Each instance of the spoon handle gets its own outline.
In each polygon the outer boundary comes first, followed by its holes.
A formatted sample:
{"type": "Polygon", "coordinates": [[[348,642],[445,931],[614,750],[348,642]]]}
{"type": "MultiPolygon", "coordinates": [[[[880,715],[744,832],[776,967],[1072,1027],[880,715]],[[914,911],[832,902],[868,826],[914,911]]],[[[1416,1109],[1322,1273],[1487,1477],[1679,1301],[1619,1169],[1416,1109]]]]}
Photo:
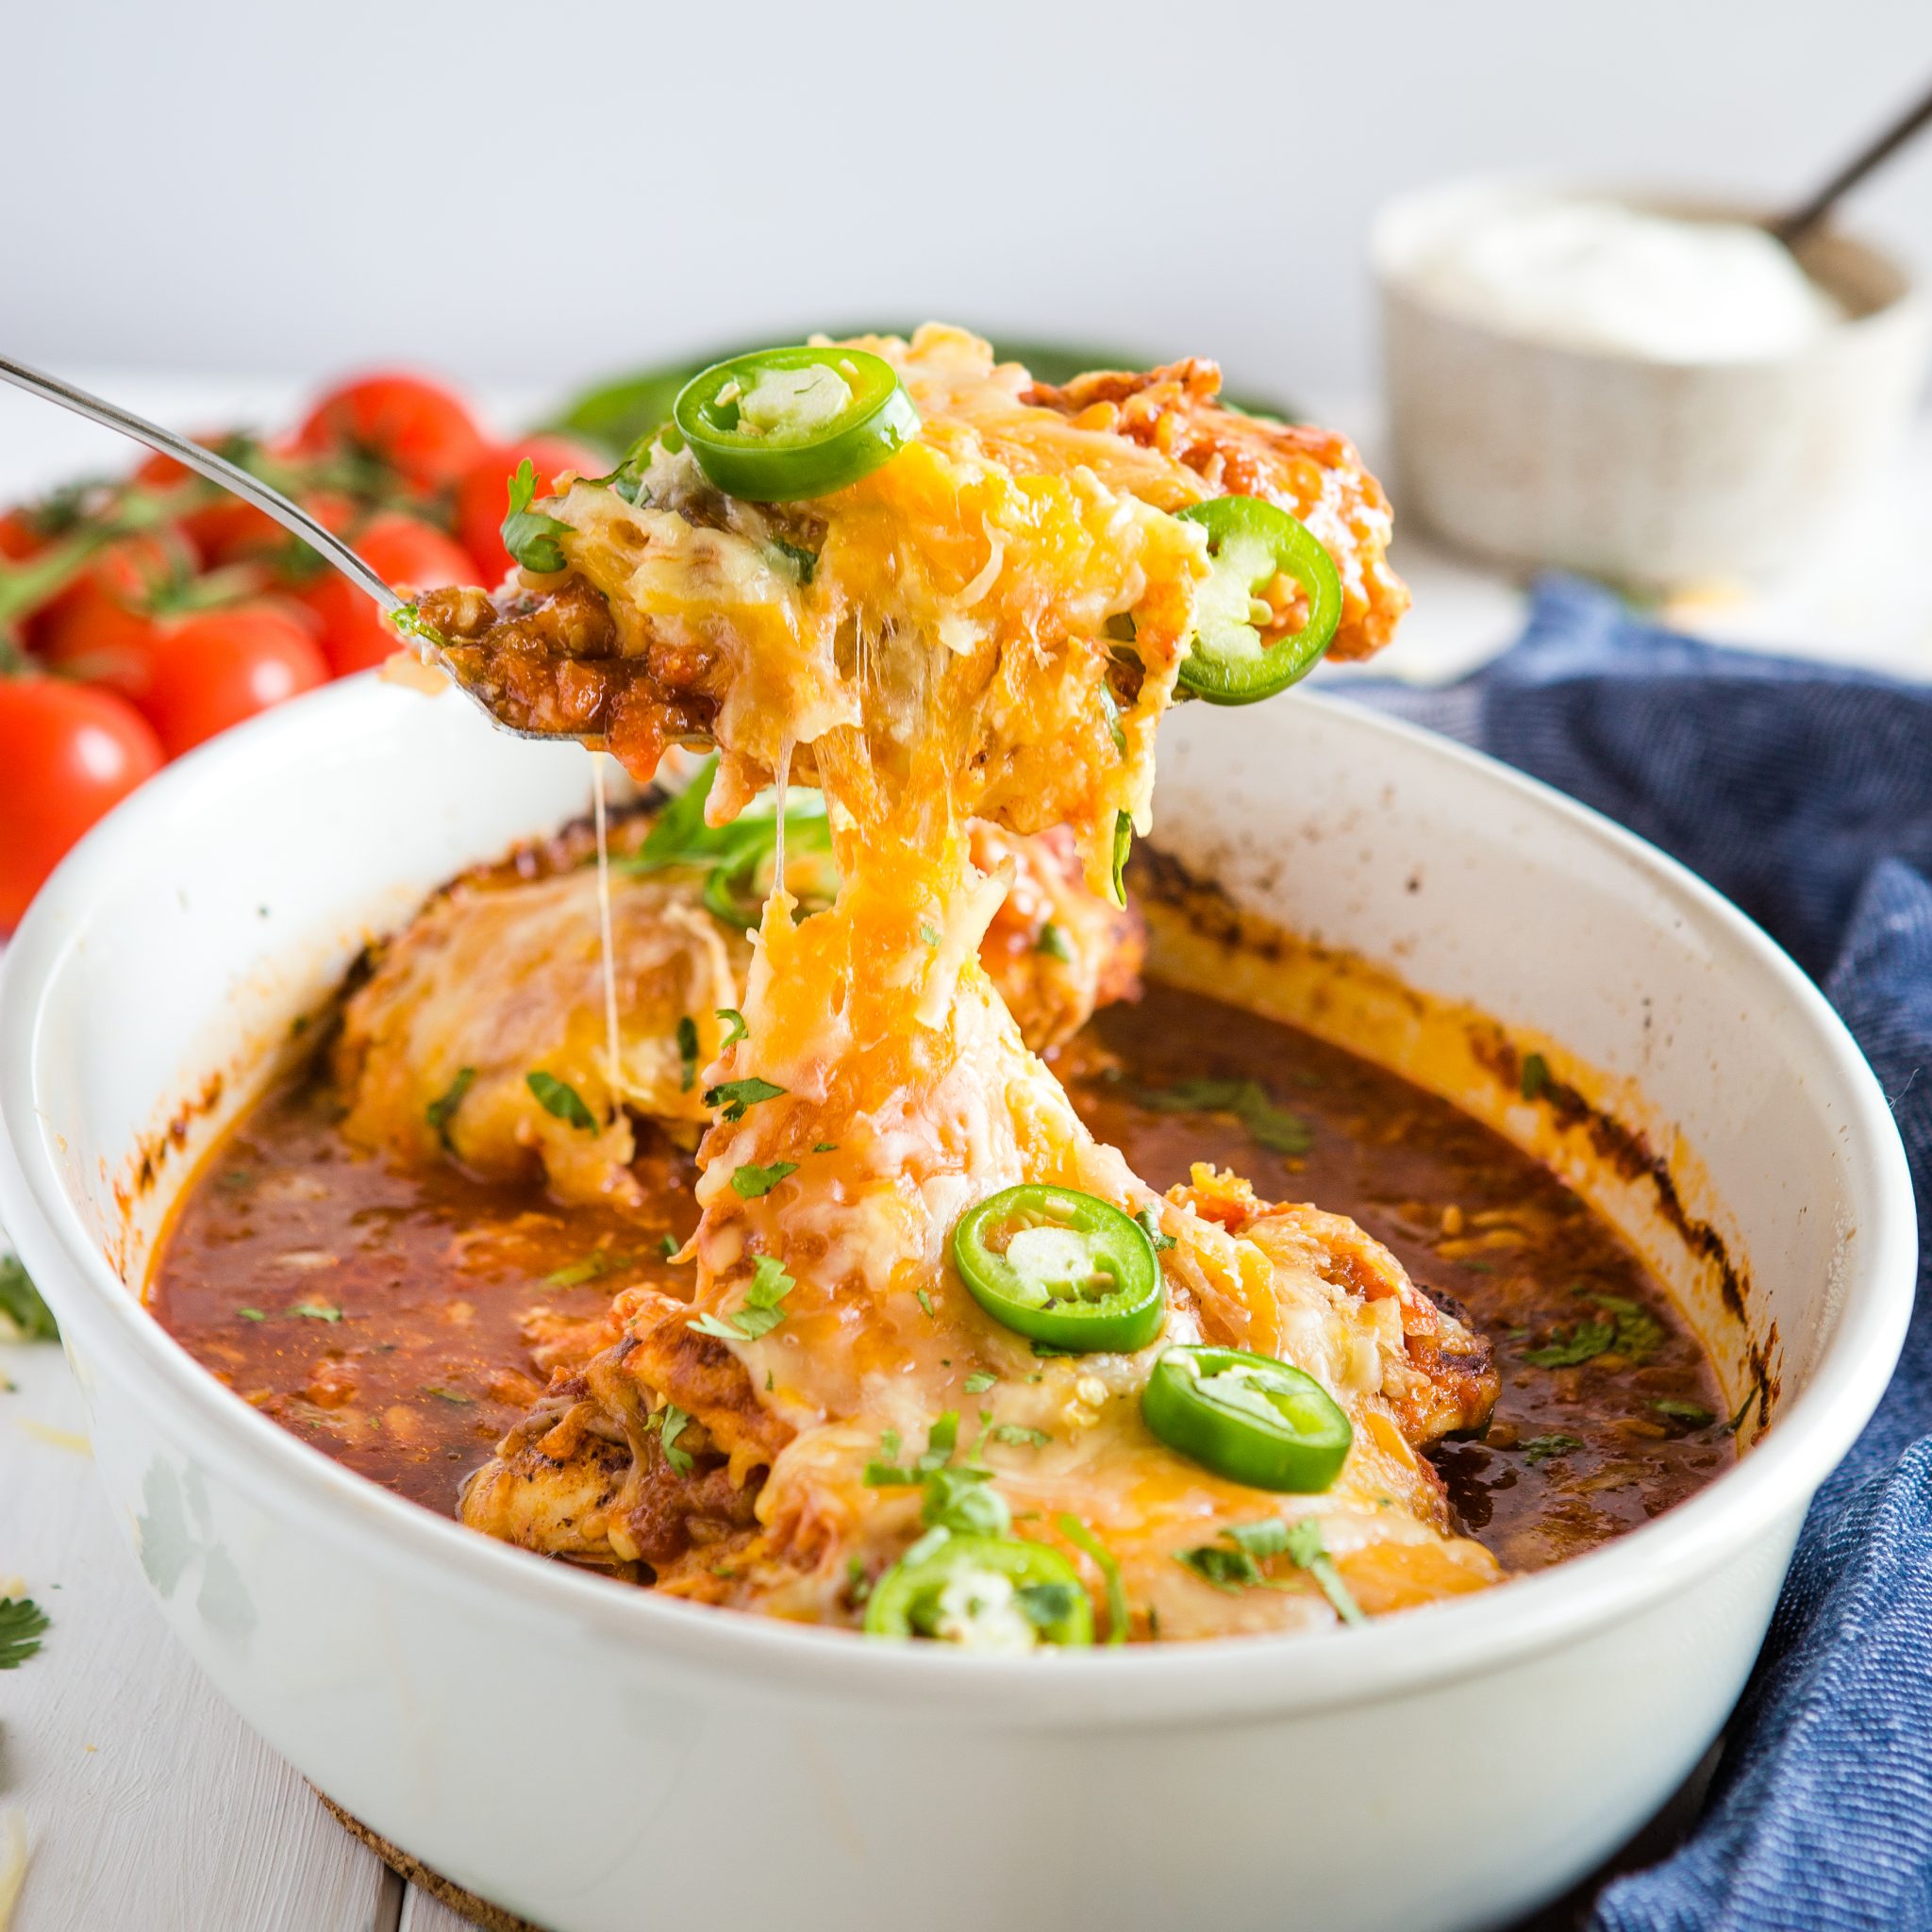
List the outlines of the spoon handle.
{"type": "Polygon", "coordinates": [[[325,560],[374,599],[386,613],[401,608],[403,599],[353,550],[301,508],[239,466],[194,442],[76,387],[8,358],[0,357],[0,377],[36,395],[117,431],[168,456],[267,514],[321,554],[325,560]]]}
{"type": "Polygon", "coordinates": [[[1828,215],[1838,201],[1932,122],[1932,90],[1928,92],[1840,168],[1838,173],[1801,206],[1771,224],[1772,231],[1789,247],[1793,247],[1828,215]]]}

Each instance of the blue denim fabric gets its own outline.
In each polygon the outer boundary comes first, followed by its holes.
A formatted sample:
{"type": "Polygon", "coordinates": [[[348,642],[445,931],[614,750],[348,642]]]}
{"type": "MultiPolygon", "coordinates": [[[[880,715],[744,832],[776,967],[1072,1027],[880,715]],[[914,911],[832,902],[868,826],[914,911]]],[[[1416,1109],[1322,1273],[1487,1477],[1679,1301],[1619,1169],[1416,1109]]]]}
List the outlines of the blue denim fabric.
{"type": "Polygon", "coordinates": [[[1450,730],[1625,824],[1695,870],[1756,919],[1822,983],[1890,1095],[1917,1185],[1922,1258],[1918,1303],[1901,1367],[1875,1418],[1813,1504],[1763,1652],[1736,1714],[1703,1815],[1688,1841],[1660,1865],[1613,1880],[1596,1901],[1591,1932],[1932,1932],[1932,687],[1708,646],[1654,626],[1604,591],[1561,578],[1539,586],[1526,635],[1501,659],[1445,693],[1362,693],[1450,730]]]}

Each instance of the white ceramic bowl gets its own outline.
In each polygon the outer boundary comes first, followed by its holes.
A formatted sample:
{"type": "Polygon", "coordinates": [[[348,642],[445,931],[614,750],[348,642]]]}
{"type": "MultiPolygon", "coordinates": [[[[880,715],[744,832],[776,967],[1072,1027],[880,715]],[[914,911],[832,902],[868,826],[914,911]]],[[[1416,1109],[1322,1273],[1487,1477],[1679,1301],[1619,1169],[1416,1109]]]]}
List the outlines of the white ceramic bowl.
{"type": "MultiPolygon", "coordinates": [[[[1891,1369],[1910,1303],[1915,1248],[1909,1183],[1884,1098],[1821,996],[1752,924],[1677,868],[1604,822],[1487,760],[1335,702],[1304,696],[1263,712],[1191,708],[1168,730],[1160,839],[1254,908],[1525,1027],[1683,1136],[1671,1162],[1751,1261],[1747,1326],[1779,1374],[1774,1425],[1733,1472],[1657,1523],[1556,1571],[1352,1634],[1003,1660],[891,1646],[671,1603],[473,1536],[355,1477],[220,1388],[148,1318],[131,1291],[170,1191],[258,1074],[264,1050],[377,931],[454,869],[583,809],[582,755],[496,737],[455,699],[430,702],[360,679],[284,708],[179,763],[114,812],[62,867],[24,923],[0,981],[0,1213],[56,1310],[88,1407],[97,1464],[174,1627],[228,1701],[324,1791],[453,1880],[563,1932],[728,1922],[852,1931],[913,1922],[933,1932],[1004,1924],[1477,1926],[1552,1895],[1621,1841],[1694,1764],[1721,1725],[1759,1644],[1807,1500],[1867,1418],[1891,1369]]],[[[1739,1338],[1714,1343],[1735,1379],[1739,1338]]]]}
{"type": "MultiPolygon", "coordinates": [[[[1838,231],[1816,234],[1799,251],[1804,267],[1849,310],[1849,318],[1805,351],[1759,362],[1682,363],[1552,345],[1444,311],[1419,286],[1418,264],[1440,239],[1479,215],[1548,192],[1548,183],[1482,178],[1431,188],[1395,201],[1377,218],[1370,252],[1381,296],[1385,376],[1397,477],[1392,489],[1404,508],[1464,548],[1516,567],[1556,566],[1665,591],[1771,575],[1818,545],[1857,506],[1907,424],[1925,377],[1932,311],[1901,266],[1874,248],[1838,231]]],[[[1664,212],[1756,220],[1762,211],[1613,195],[1664,212]]]]}

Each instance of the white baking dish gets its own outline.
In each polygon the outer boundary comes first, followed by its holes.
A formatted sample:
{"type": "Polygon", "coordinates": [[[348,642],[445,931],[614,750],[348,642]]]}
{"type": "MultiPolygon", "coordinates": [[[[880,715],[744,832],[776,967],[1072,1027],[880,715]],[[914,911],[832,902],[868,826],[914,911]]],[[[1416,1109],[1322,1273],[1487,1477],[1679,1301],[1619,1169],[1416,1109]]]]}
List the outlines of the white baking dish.
{"type": "MultiPolygon", "coordinates": [[[[1753,1346],[1778,1384],[1771,1426],[1733,1473],[1634,1536],[1553,1572],[1359,1632],[1002,1661],[863,1641],[675,1604],[483,1541],[370,1486],[269,1423],[209,1378],[144,1314],[134,1291],[169,1194],[259,1079],[268,1054],[360,945],[453,870],[584,808],[585,757],[492,735],[468,708],[356,680],[284,708],[183,760],[114,812],[61,868],[24,924],[0,976],[0,1214],[55,1308],[88,1406],[97,1463],[175,1631],[241,1713],[332,1798],[455,1881],[563,1932],[626,1932],[641,1923],[984,1931],[986,1925],[1477,1926],[1528,1907],[1588,1870],[1670,1792],[1716,1734],[1760,1641],[1806,1503],[1877,1402],[1906,1327],[1915,1260],[1910,1183],[1884,1100],[1856,1047],[1814,989],[1750,923],[1652,849],[1493,763],[1338,703],[1307,696],[1249,712],[1191,707],[1167,726],[1158,839],[1253,909],[1493,1016],[1665,1153],[1679,1188],[1750,1275],[1742,1320],[1724,1308],[1627,1179],[1599,1193],[1675,1284],[1739,1399],[1753,1346]]],[[[1591,1184],[1591,1173],[1530,1106],[1472,1088],[1462,1097],[1591,1184]]],[[[1341,1001],[1330,1028],[1429,1077],[1419,1038],[1341,1001]]]]}

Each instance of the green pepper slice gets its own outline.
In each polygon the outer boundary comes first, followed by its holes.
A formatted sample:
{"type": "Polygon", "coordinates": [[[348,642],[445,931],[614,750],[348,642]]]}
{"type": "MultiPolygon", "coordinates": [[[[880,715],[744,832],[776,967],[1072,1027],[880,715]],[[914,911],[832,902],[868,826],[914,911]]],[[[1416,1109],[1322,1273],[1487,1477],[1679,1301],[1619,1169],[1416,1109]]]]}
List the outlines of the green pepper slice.
{"type": "Polygon", "coordinates": [[[962,1216],[953,1235],[954,1264],[975,1301],[997,1322],[1031,1339],[1069,1352],[1135,1352],[1155,1340],[1165,1318],[1164,1280],[1154,1245],[1143,1227],[1112,1205],[1088,1193],[1053,1186],[1025,1183],[995,1193],[962,1216]]]}
{"type": "Polygon", "coordinates": [[[779,502],[817,498],[847,486],[876,469],[919,434],[920,419],[895,371],[879,356],[853,348],[800,346],[763,350],[719,362],[692,378],[677,395],[673,415],[707,478],[724,493],[752,502],[779,502]]]}
{"type": "Polygon", "coordinates": [[[1267,1491],[1309,1493],[1326,1491],[1340,1472],[1352,1445],[1353,1430],[1346,1414],[1315,1378],[1276,1358],[1211,1346],[1175,1346],[1163,1352],[1141,1393],[1142,1416],[1150,1430],[1165,1444],[1229,1480],[1267,1491]]]}
{"type": "Polygon", "coordinates": [[[863,1628],[868,1636],[896,1639],[919,1638],[989,1651],[1023,1651],[1045,1645],[1088,1646],[1094,1641],[1091,1604],[1072,1562],[1056,1549],[1014,1538],[952,1534],[939,1529],[924,1536],[875,1584],[868,1600],[863,1628]]]}
{"type": "Polygon", "coordinates": [[[1213,572],[1197,594],[1197,629],[1178,675],[1179,685],[1195,696],[1216,704],[1243,705],[1277,694],[1311,671],[1332,641],[1341,614],[1342,591],[1335,566],[1320,541],[1293,515],[1260,498],[1234,495],[1206,500],[1177,513],[1207,529],[1213,572]],[[1258,593],[1281,573],[1294,578],[1307,594],[1308,615],[1298,631],[1270,639],[1256,625],[1254,605],[1258,593]]]}

